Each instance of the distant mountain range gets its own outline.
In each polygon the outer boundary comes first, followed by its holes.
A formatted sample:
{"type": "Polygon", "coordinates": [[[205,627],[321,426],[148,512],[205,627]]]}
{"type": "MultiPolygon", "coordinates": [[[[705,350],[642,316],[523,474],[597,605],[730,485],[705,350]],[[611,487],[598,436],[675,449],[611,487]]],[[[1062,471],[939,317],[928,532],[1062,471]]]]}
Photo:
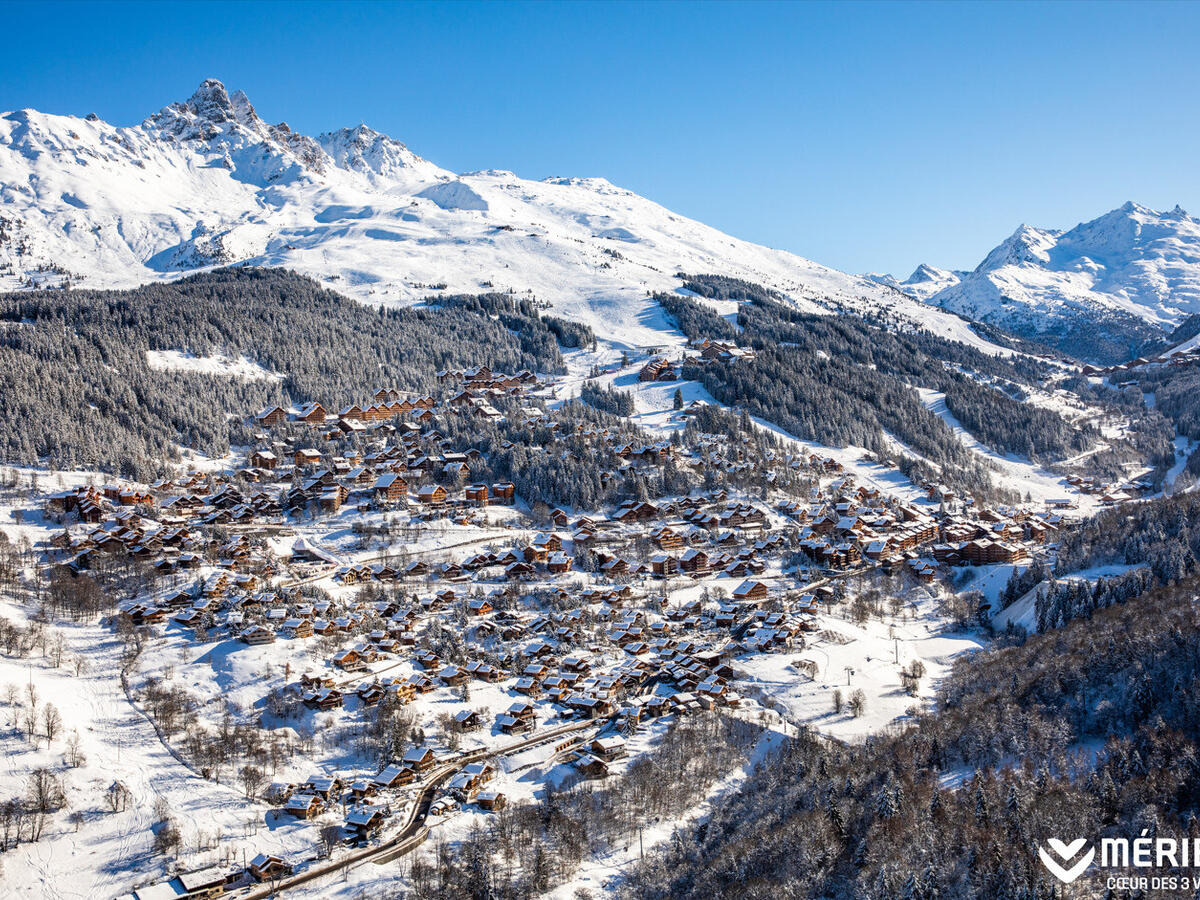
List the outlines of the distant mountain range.
{"type": "Polygon", "coordinates": [[[1149,342],[1159,339],[1190,314],[1200,313],[1200,222],[1179,208],[1161,213],[1130,202],[1104,215],[1063,232],[1022,225],[970,272],[951,272],[922,265],[903,283],[886,276],[868,276],[927,302],[975,320],[987,322],[1086,358],[1117,362],[1137,354],[1149,342]]]}
{"type": "Polygon", "coordinates": [[[119,127],[102,121],[23,110],[0,115],[0,290],[37,286],[124,287],[234,263],[291,267],[367,303],[411,303],[436,292],[475,293],[497,290],[535,297],[620,343],[653,344],[665,323],[647,293],[680,288],[679,272],[724,274],[779,290],[801,309],[821,313],[853,312],[904,329],[921,329],[991,348],[965,319],[982,321],[1092,360],[1111,361],[1138,353],[1200,307],[1200,223],[1179,209],[1164,214],[1131,204],[1063,233],[1022,226],[971,272],[953,272],[922,265],[907,279],[842,273],[792,254],[739,240],[597,178],[524,179],[504,170],[454,174],[416,155],[403,144],[364,125],[310,137],[263,120],[243,92],[228,93],[221,81],[206,80],[187,101],[167,106],[137,126],[119,127]]]}

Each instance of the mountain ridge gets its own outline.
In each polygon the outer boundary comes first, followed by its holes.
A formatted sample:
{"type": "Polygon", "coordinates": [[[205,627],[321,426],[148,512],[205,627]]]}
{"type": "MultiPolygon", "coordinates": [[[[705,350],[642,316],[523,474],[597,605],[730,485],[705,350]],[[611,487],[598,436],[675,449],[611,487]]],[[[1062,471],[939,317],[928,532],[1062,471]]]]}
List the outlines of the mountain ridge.
{"type": "Polygon", "coordinates": [[[1111,363],[1135,356],[1148,343],[1161,338],[1188,316],[1200,312],[1200,222],[1178,206],[1163,212],[1129,201],[1115,209],[1066,230],[1045,229],[1023,224],[992,250],[974,270],[953,273],[954,279],[932,293],[908,282],[895,282],[896,288],[942,308],[994,325],[1082,357],[1111,363]]]}
{"type": "Polygon", "coordinates": [[[314,276],[357,300],[386,306],[418,302],[438,290],[467,293],[496,290],[538,298],[616,342],[644,345],[661,342],[663,325],[649,294],[680,287],[675,272],[718,272],[778,289],[800,310],[823,313],[852,312],[1002,351],[981,338],[956,314],[931,308],[886,285],[726,235],[599,178],[554,177],[535,182],[498,169],[456,175],[422,158],[397,141],[363,124],[310,137],[262,119],[246,95],[209,78],[187,100],[167,105],[135,126],[113,126],[94,116],[79,118],[23,110],[0,117],[0,289],[67,286],[126,287],[230,264],[281,266],[314,276]]]}

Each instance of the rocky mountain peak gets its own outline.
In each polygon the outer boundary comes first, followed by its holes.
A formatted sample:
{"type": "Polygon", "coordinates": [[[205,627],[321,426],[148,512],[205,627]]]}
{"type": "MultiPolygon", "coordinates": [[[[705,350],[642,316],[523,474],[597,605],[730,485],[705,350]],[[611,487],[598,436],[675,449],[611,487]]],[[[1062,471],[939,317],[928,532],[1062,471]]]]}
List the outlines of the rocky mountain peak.
{"type": "MultiPolygon", "coordinates": [[[[236,118],[234,105],[223,83],[219,79],[205,79],[184,105],[196,115],[214,123],[226,122],[236,118]]],[[[245,100],[245,94],[239,91],[239,96],[245,100]]]]}

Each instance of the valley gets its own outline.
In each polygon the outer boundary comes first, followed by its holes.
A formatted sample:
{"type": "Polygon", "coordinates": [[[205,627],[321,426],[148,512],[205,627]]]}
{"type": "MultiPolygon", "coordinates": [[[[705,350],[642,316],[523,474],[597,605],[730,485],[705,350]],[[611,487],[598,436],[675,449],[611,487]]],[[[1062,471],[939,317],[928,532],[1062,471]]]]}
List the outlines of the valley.
{"type": "Polygon", "coordinates": [[[20,109],[0,119],[0,474],[0,880],[11,897],[398,897],[760,897],[828,897],[1045,896],[1041,870],[999,856],[1002,842],[1030,851],[1042,838],[1041,804],[1080,833],[1181,810],[1195,714],[1196,477],[1200,477],[1195,219],[1130,204],[1066,232],[1023,227],[971,273],[921,266],[910,279],[848,274],[725,235],[599,178],[523,179],[508,171],[448,172],[365,125],[311,137],[261,119],[246,96],[212,80],[132,127],[20,109]]]}

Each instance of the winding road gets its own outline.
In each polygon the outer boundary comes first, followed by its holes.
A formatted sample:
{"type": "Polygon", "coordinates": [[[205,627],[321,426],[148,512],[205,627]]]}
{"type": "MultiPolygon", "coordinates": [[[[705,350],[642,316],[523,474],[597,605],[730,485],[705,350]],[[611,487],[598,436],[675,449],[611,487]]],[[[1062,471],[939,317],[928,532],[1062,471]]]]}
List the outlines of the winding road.
{"type": "Polygon", "coordinates": [[[439,788],[466,764],[486,757],[511,755],[553,740],[561,736],[590,728],[601,729],[610,719],[602,718],[568,723],[496,749],[480,749],[463,753],[434,767],[422,783],[420,792],[409,808],[407,819],[396,833],[377,845],[357,850],[318,865],[272,884],[259,885],[238,896],[238,900],[263,900],[338,872],[348,867],[366,863],[385,864],[406,854],[422,844],[430,832],[425,823],[429,809],[439,788]]]}

